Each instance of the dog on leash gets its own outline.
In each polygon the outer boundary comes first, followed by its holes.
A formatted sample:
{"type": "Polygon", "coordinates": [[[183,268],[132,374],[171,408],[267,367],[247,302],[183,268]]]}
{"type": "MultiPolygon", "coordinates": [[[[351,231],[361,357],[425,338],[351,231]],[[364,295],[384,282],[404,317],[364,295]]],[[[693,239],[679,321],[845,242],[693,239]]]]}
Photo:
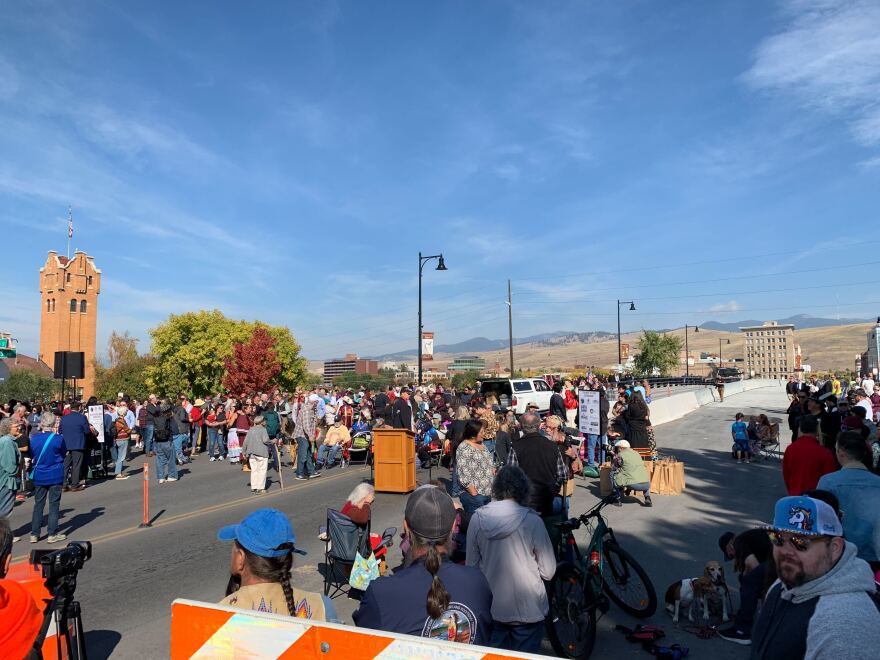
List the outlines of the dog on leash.
{"type": "Polygon", "coordinates": [[[673,615],[673,622],[679,622],[681,608],[684,607],[689,620],[693,622],[693,607],[696,603],[701,606],[704,620],[709,620],[709,601],[714,598],[720,598],[722,605],[722,621],[727,622],[729,618],[728,607],[729,593],[724,574],[723,566],[718,561],[710,561],[705,564],[703,575],[697,578],[681,580],[670,585],[665,594],[665,602],[667,611],[673,615]]]}

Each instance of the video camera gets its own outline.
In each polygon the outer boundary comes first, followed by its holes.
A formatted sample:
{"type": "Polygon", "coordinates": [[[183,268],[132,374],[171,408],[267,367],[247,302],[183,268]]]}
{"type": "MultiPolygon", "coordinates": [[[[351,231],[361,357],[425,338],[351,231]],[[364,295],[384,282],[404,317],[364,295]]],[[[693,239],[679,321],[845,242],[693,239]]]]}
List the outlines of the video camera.
{"type": "Polygon", "coordinates": [[[48,582],[56,582],[62,578],[73,574],[82,569],[84,565],[92,556],[92,542],[85,541],[83,542],[71,542],[63,549],[54,551],[50,550],[32,550],[30,557],[31,564],[41,567],[43,578],[48,582]]]}
{"type": "Polygon", "coordinates": [[[565,442],[566,446],[579,447],[581,443],[580,433],[579,429],[563,425],[560,429],[565,434],[566,438],[565,442]]]}

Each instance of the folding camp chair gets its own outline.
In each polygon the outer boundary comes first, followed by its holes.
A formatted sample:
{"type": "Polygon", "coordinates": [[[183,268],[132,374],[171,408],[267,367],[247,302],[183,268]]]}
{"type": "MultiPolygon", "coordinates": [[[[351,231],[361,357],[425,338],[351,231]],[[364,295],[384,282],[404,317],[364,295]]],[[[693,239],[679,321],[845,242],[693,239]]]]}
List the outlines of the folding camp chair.
{"type": "Polygon", "coordinates": [[[766,441],[760,443],[760,450],[757,459],[762,460],[773,459],[779,461],[782,453],[780,445],[779,434],[779,424],[778,422],[771,425],[771,432],[766,441]]]}
{"type": "Polygon", "coordinates": [[[358,526],[349,517],[334,509],[327,509],[327,517],[325,551],[325,559],[324,594],[332,598],[341,593],[348,594],[350,589],[348,581],[358,551],[364,558],[368,558],[372,551],[370,539],[370,522],[365,526],[358,526]]]}
{"type": "Polygon", "coordinates": [[[349,442],[347,442],[343,448],[342,457],[342,467],[349,465],[358,464],[366,466],[371,461],[372,447],[372,434],[367,431],[362,431],[354,434],[349,442]],[[358,438],[366,438],[367,442],[366,446],[356,447],[353,446],[354,440],[358,438]]]}

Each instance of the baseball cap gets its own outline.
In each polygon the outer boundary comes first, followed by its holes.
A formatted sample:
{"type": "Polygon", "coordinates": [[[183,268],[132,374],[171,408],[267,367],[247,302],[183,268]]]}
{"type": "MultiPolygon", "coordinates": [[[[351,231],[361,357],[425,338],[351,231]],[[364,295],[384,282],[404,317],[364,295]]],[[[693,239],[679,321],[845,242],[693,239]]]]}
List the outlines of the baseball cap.
{"type": "Polygon", "coordinates": [[[432,485],[424,485],[416,489],[409,497],[406,504],[404,517],[410,529],[417,535],[429,541],[441,541],[446,539],[450,533],[457,514],[451,497],[444,490],[432,485]]]}
{"type": "Polygon", "coordinates": [[[527,404],[526,408],[528,409],[532,408],[537,409],[539,408],[539,405],[537,403],[531,402],[527,404]]]}
{"type": "Polygon", "coordinates": [[[764,529],[785,532],[807,536],[844,536],[841,522],[831,506],[825,502],[814,498],[803,496],[790,496],[779,499],[776,504],[773,524],[763,526],[764,529]]]}
{"type": "Polygon", "coordinates": [[[254,511],[247,516],[238,525],[229,525],[220,529],[217,536],[219,540],[226,541],[236,540],[243,548],[259,556],[266,557],[280,557],[291,551],[305,555],[305,551],[294,548],[296,538],[292,527],[286,515],[278,510],[265,508],[254,511]]]}

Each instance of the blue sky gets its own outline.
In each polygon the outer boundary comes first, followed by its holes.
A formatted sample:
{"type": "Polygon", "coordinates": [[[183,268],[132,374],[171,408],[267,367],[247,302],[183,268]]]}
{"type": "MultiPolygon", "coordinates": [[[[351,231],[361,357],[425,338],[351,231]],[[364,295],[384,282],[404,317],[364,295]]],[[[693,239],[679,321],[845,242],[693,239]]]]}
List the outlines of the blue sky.
{"type": "Polygon", "coordinates": [[[476,336],[506,336],[506,280],[513,279],[515,334],[615,328],[615,299],[636,299],[638,312],[624,313],[624,330],[804,314],[868,318],[880,311],[877,208],[880,198],[880,5],[871,0],[730,1],[726,2],[427,2],[5,3],[0,10],[0,223],[6,236],[0,328],[20,337],[20,351],[36,355],[39,322],[38,271],[48,249],[65,250],[67,206],[74,207],[74,246],[93,255],[105,275],[100,300],[99,351],[111,330],[128,330],[148,344],[148,330],[172,313],[219,307],[229,316],[289,325],[309,357],[390,352],[415,346],[417,252],[445,254],[448,272],[425,271],[425,325],[441,344],[476,336]]]}

